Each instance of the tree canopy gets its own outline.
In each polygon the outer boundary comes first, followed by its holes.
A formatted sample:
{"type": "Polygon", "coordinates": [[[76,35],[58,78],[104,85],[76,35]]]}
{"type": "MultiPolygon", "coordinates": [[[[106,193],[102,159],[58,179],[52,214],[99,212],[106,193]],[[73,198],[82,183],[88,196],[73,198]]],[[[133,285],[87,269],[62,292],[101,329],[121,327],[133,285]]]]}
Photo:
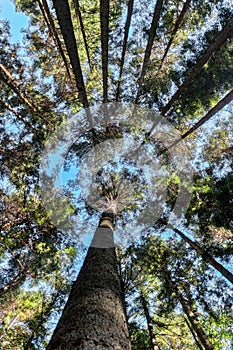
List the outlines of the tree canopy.
{"type": "Polygon", "coordinates": [[[68,235],[52,218],[42,199],[40,168],[44,150],[56,131],[77,115],[77,123],[83,131],[68,150],[63,163],[63,191],[70,200],[68,207],[63,203],[56,210],[60,221],[74,214],[86,229],[95,226],[102,211],[114,207],[120,234],[117,249],[118,268],[124,294],[131,341],[133,350],[200,349],[230,350],[233,346],[233,272],[232,265],[233,217],[232,128],[233,12],[231,0],[159,0],[155,1],[121,0],[52,0],[14,0],[15,10],[23,13],[29,20],[28,27],[23,29],[23,41],[14,42],[11,38],[12,19],[0,20],[0,200],[0,298],[1,302],[0,323],[1,349],[45,349],[53,332],[73,283],[81,267],[90,237],[68,235]],[[89,164],[87,154],[93,157],[93,149],[102,153],[101,166],[95,174],[95,182],[91,189],[97,197],[82,197],[82,189],[94,179],[85,175],[98,169],[89,164]],[[182,187],[190,196],[190,202],[178,224],[170,220],[182,187]],[[191,183],[185,183],[184,178],[190,170],[182,168],[184,155],[180,152],[182,141],[187,149],[193,174],[191,183]],[[119,121],[107,106],[125,104],[128,115],[119,121]],[[95,115],[91,109],[100,104],[108,123],[100,126],[95,125],[95,115]],[[153,198],[150,203],[151,212],[147,210],[149,226],[137,220],[136,226],[132,224],[146,207],[147,198],[153,198]],[[117,149],[128,149],[128,158],[122,162],[109,151],[113,142],[117,149]],[[77,177],[83,162],[88,162],[79,188],[77,177]],[[150,127],[146,128],[143,117],[144,110],[151,111],[150,127]],[[153,125],[160,125],[160,117],[173,129],[172,133],[164,123],[155,135],[153,125]],[[142,150],[139,167],[133,157],[137,150],[142,150]],[[152,162],[156,171],[156,178],[150,168],[152,162]],[[171,154],[178,158],[172,163],[171,154]]]}

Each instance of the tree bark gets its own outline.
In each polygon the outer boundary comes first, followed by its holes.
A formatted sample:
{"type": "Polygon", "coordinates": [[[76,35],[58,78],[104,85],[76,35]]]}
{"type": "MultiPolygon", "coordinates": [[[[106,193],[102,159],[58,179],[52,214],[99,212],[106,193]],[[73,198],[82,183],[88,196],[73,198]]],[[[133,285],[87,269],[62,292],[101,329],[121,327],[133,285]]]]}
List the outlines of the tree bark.
{"type": "Polygon", "coordinates": [[[187,319],[186,318],[185,316],[184,319],[194,339],[196,344],[200,350],[203,350],[203,348],[196,335],[191,325],[187,319]]]}
{"type": "Polygon", "coordinates": [[[134,0],[129,0],[128,3],[127,17],[126,20],[124,32],[124,36],[122,52],[120,64],[120,71],[119,75],[117,88],[116,93],[116,102],[118,102],[120,95],[121,80],[122,78],[124,64],[126,52],[128,38],[130,25],[132,16],[134,0]]]}
{"type": "Polygon", "coordinates": [[[109,0],[100,0],[100,13],[101,33],[101,41],[102,57],[103,87],[103,101],[105,104],[108,100],[108,50],[109,30],[109,0]]]}
{"type": "Polygon", "coordinates": [[[189,238],[183,233],[179,230],[173,227],[172,228],[174,232],[175,232],[186,242],[202,256],[203,260],[209,263],[227,279],[228,279],[229,282],[233,283],[233,274],[222,265],[215,260],[211,255],[202,248],[197,243],[193,241],[189,238]]]}
{"type": "Polygon", "coordinates": [[[137,95],[135,100],[135,104],[137,104],[141,93],[141,89],[149,60],[150,59],[153,42],[155,37],[158,24],[162,8],[163,2],[163,0],[157,0],[154,11],[154,13],[151,25],[149,32],[149,35],[147,44],[144,57],[141,74],[139,80],[139,85],[137,95]]]}
{"type": "Polygon", "coordinates": [[[69,78],[71,80],[70,68],[64,52],[62,46],[61,42],[58,35],[55,25],[46,0],[37,0],[41,11],[45,21],[48,27],[48,29],[52,38],[53,38],[56,44],[61,56],[66,68],[66,71],[69,78]]]}
{"type": "Polygon", "coordinates": [[[233,100],[233,90],[232,90],[223,98],[210,110],[209,110],[207,114],[200,119],[197,123],[181,136],[182,139],[184,139],[191,134],[207,121],[218,112],[233,100]]]}
{"type": "Polygon", "coordinates": [[[114,246],[113,233],[113,225],[114,215],[111,213],[103,213],[101,220],[97,229],[78,277],[72,288],[71,292],[61,317],[48,346],[46,350],[55,350],[62,349],[71,350],[75,349],[84,350],[100,349],[129,350],[131,349],[123,301],[123,294],[121,288],[120,279],[118,273],[116,254],[114,246]]]}
{"type": "Polygon", "coordinates": [[[161,110],[162,116],[166,114],[173,104],[179,97],[183,92],[187,86],[191,83],[196,76],[201,71],[203,67],[208,61],[214,52],[225,42],[232,31],[233,29],[233,16],[226,25],[218,34],[215,39],[209,46],[205,52],[199,59],[189,75],[183,82],[175,93],[165,107],[161,110]]]}
{"type": "MultiPolygon", "coordinates": [[[[185,139],[186,138],[190,135],[206,122],[217,113],[233,100],[233,90],[232,90],[217,103],[212,109],[208,111],[208,113],[204,116],[192,127],[186,132],[185,133],[181,135],[181,139],[185,139]]],[[[168,149],[171,149],[181,141],[179,138],[177,141],[170,145],[168,149]]]]}
{"type": "Polygon", "coordinates": [[[86,108],[89,106],[84,82],[83,77],[80,61],[78,51],[75,37],[73,27],[70,10],[68,0],[53,0],[53,2],[56,12],[59,24],[65,43],[68,54],[73,71],[75,78],[76,84],[78,91],[80,100],[84,107],[86,108]]]}
{"type": "Polygon", "coordinates": [[[144,313],[146,318],[149,335],[150,336],[151,348],[153,350],[159,350],[158,344],[156,338],[153,327],[153,323],[149,313],[148,306],[146,299],[142,291],[140,294],[140,298],[144,313]]]}
{"type": "Polygon", "coordinates": [[[171,37],[168,43],[163,56],[161,60],[161,62],[158,71],[159,72],[163,65],[163,63],[172,44],[175,36],[180,26],[187,11],[192,0],[187,0],[184,4],[180,14],[179,17],[178,17],[171,35],[171,37]]]}
{"type": "Polygon", "coordinates": [[[197,319],[196,315],[193,311],[189,303],[189,302],[182,294],[176,283],[172,280],[170,272],[165,268],[163,268],[165,278],[173,291],[177,294],[176,295],[182,306],[183,310],[187,316],[187,317],[204,348],[206,350],[214,350],[214,346],[210,342],[202,327],[197,319]]]}
{"type": "Polygon", "coordinates": [[[14,78],[6,67],[2,64],[0,64],[0,79],[12,90],[19,96],[22,101],[23,102],[34,112],[36,112],[36,108],[33,104],[27,97],[24,91],[23,92],[19,85],[19,84],[14,78]]]}
{"type": "Polygon", "coordinates": [[[92,70],[92,66],[91,61],[88,44],[86,35],[84,25],[82,18],[82,15],[80,9],[79,0],[73,0],[74,8],[75,9],[76,17],[78,18],[82,35],[86,52],[87,57],[90,70],[91,72],[92,70]]]}

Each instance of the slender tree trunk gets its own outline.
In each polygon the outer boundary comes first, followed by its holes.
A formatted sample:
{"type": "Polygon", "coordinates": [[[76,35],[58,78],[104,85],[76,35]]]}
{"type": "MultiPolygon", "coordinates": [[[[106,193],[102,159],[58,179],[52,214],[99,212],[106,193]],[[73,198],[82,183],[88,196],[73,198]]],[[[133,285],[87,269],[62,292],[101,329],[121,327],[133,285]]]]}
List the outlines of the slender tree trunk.
{"type": "Polygon", "coordinates": [[[211,255],[202,248],[197,243],[193,241],[189,238],[183,233],[179,230],[173,227],[172,228],[174,231],[175,232],[180,235],[181,238],[186,242],[202,256],[203,260],[204,260],[209,263],[226,278],[227,278],[229,282],[233,283],[233,274],[222,265],[215,260],[211,255]]]}
{"type": "Polygon", "coordinates": [[[109,0],[100,0],[100,13],[101,33],[101,40],[102,58],[102,62],[103,82],[103,102],[107,103],[108,99],[108,50],[109,30],[109,0]]]}
{"type": "Polygon", "coordinates": [[[103,213],[101,220],[97,229],[78,277],[72,288],[71,292],[61,317],[48,346],[46,350],[56,350],[60,349],[73,350],[73,349],[86,350],[98,349],[131,350],[130,344],[122,293],[113,238],[113,225],[114,215],[111,213],[103,213]]]}
{"type": "Polygon", "coordinates": [[[84,24],[82,18],[81,10],[80,9],[79,0],[73,0],[74,7],[76,15],[77,18],[79,22],[82,35],[86,52],[87,57],[90,70],[91,71],[92,71],[92,67],[90,55],[88,43],[85,31],[84,24]]]}
{"type": "Polygon", "coordinates": [[[71,77],[69,64],[66,58],[65,54],[63,50],[62,45],[60,40],[55,26],[54,21],[50,12],[49,7],[46,0],[37,0],[43,16],[45,21],[47,25],[51,36],[54,40],[59,51],[66,68],[66,71],[69,78],[71,81],[71,77]]]}
{"type": "Polygon", "coordinates": [[[188,318],[188,319],[196,333],[205,350],[214,350],[213,346],[210,342],[202,327],[197,319],[196,315],[191,308],[189,300],[184,297],[175,282],[172,280],[170,272],[165,268],[163,268],[163,270],[165,274],[165,278],[169,284],[172,290],[175,292],[177,297],[181,304],[184,311],[188,318]]]}
{"type": "Polygon", "coordinates": [[[192,0],[187,0],[184,4],[180,14],[179,17],[178,17],[171,35],[171,37],[168,43],[163,56],[161,60],[161,62],[158,71],[159,72],[162,67],[164,61],[171,46],[173,42],[175,36],[180,26],[187,11],[189,7],[192,0]]]}
{"type": "Polygon", "coordinates": [[[128,3],[127,17],[126,20],[124,32],[124,36],[122,52],[120,64],[120,71],[119,75],[117,88],[116,93],[116,102],[118,102],[120,95],[121,80],[122,78],[124,64],[126,52],[128,38],[130,25],[132,16],[134,0],[129,0],[128,3]]]}
{"type": "Polygon", "coordinates": [[[177,140],[168,147],[168,150],[172,148],[176,145],[183,139],[187,138],[190,135],[206,122],[223,108],[233,100],[233,90],[232,90],[217,103],[212,109],[208,111],[206,115],[205,115],[192,127],[186,132],[180,136],[182,138],[177,140]]]}
{"type": "Polygon", "coordinates": [[[151,25],[149,32],[149,35],[147,44],[144,57],[141,74],[139,80],[139,85],[137,95],[135,100],[135,104],[137,104],[141,93],[141,89],[146,71],[150,58],[153,44],[156,33],[157,28],[161,12],[163,3],[163,0],[157,0],[155,6],[154,13],[151,25]]]}
{"type": "Polygon", "coordinates": [[[203,67],[208,61],[214,52],[226,41],[233,29],[233,16],[226,25],[218,34],[215,39],[209,46],[204,54],[199,59],[189,75],[180,86],[178,89],[164,108],[163,108],[161,113],[164,115],[166,114],[173,104],[179,97],[184,91],[188,85],[192,83],[193,80],[202,69],[203,67]]]}
{"type": "Polygon", "coordinates": [[[197,123],[181,136],[182,138],[183,139],[184,139],[191,134],[207,121],[218,112],[233,100],[233,90],[232,90],[223,98],[210,110],[209,110],[207,114],[200,119],[197,123]]]}
{"type": "Polygon", "coordinates": [[[140,294],[140,298],[144,313],[146,318],[149,335],[150,336],[151,348],[153,350],[159,350],[158,344],[156,338],[153,327],[153,323],[149,313],[148,306],[146,299],[142,291],[140,294]]]}
{"type": "Polygon", "coordinates": [[[19,84],[13,77],[7,68],[2,64],[0,64],[0,79],[12,90],[16,93],[25,104],[26,105],[34,112],[36,112],[36,109],[32,102],[28,99],[24,91],[23,92],[19,85],[19,84]]]}
{"type": "Polygon", "coordinates": [[[193,337],[196,344],[200,350],[203,350],[203,348],[196,335],[191,325],[187,319],[186,318],[185,316],[184,319],[193,337]]]}
{"type": "Polygon", "coordinates": [[[79,96],[81,102],[85,108],[89,106],[82,72],[78,51],[75,37],[74,32],[71,16],[68,0],[53,0],[53,2],[56,12],[58,20],[61,30],[65,43],[68,54],[75,78],[76,84],[78,90],[79,96]]]}

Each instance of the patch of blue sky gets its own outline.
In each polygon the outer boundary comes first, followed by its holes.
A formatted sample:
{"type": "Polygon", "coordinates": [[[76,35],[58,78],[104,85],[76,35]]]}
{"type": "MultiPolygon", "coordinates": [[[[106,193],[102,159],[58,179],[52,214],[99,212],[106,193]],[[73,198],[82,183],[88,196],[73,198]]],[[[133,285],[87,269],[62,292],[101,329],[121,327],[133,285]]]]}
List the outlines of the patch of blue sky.
{"type": "Polygon", "coordinates": [[[19,125],[15,123],[11,123],[13,122],[11,120],[7,120],[7,121],[4,126],[5,126],[6,131],[10,131],[8,132],[11,133],[15,135],[18,135],[22,129],[23,128],[19,127],[19,125]]]}
{"type": "Polygon", "coordinates": [[[1,0],[0,9],[0,19],[3,20],[8,20],[10,25],[11,39],[10,38],[11,43],[14,43],[22,41],[23,37],[22,29],[27,27],[29,21],[28,17],[24,14],[20,12],[16,12],[15,6],[13,4],[10,0],[1,0]]]}
{"type": "MultiPolygon", "coordinates": [[[[0,257],[0,271],[2,276],[4,276],[4,274],[7,274],[9,269],[10,269],[11,265],[10,264],[11,258],[12,260],[12,255],[7,251],[5,251],[4,255],[1,259],[0,257]]],[[[0,289],[2,289],[4,285],[1,281],[3,280],[1,277],[0,282],[0,289]]]]}
{"type": "Polygon", "coordinates": [[[17,191],[16,187],[12,184],[6,175],[5,175],[1,177],[0,182],[0,187],[3,192],[8,194],[9,195],[15,193],[17,191]]]}

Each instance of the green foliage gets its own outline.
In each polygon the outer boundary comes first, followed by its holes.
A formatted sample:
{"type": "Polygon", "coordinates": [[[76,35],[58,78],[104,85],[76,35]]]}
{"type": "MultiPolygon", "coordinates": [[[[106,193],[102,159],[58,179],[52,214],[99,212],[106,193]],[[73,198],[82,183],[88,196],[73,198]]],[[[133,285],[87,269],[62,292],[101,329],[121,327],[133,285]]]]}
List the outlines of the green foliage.
{"type": "MultiPolygon", "coordinates": [[[[61,122],[71,114],[80,110],[74,76],[68,77],[66,67],[58,46],[43,16],[37,1],[15,0],[16,9],[25,13],[30,20],[29,27],[25,30],[23,43],[13,44],[10,40],[10,27],[8,21],[0,21],[0,57],[2,67],[0,71],[0,135],[0,262],[1,274],[0,297],[2,310],[0,316],[0,337],[3,350],[44,349],[54,327],[54,322],[62,307],[77,269],[77,258],[82,258],[82,249],[77,249],[77,243],[66,237],[53,225],[40,199],[38,170],[41,154],[46,140],[61,122]]],[[[160,350],[174,349],[185,350],[198,349],[186,323],[187,319],[176,291],[169,285],[166,270],[197,317],[198,321],[217,350],[225,350],[232,347],[232,289],[199,255],[167,229],[163,230],[161,225],[156,223],[136,245],[131,247],[119,257],[126,295],[127,309],[133,350],[151,349],[145,314],[140,299],[140,292],[145,295],[154,331],[160,350]]],[[[185,227],[199,243],[228,268],[232,263],[232,199],[233,183],[231,154],[225,154],[224,150],[232,145],[231,108],[228,104],[229,117],[224,117],[221,111],[218,119],[203,131],[199,129],[190,139],[190,147],[196,162],[192,201],[186,214],[185,227]]],[[[149,63],[141,89],[141,104],[160,112],[179,86],[187,79],[199,60],[232,16],[232,10],[229,3],[215,0],[192,1],[175,35],[170,49],[161,67],[161,60],[185,1],[164,0],[149,63]]],[[[232,88],[232,33],[225,42],[217,48],[196,76],[172,105],[168,117],[181,133],[189,129],[192,124],[215,105],[232,88]]],[[[98,1],[80,0],[80,8],[90,56],[89,63],[79,21],[71,0],[69,3],[89,103],[102,102],[102,84],[100,16],[98,1]]],[[[133,12],[122,79],[121,94],[123,101],[135,101],[155,1],[135,2],[133,12]]],[[[114,101],[121,58],[127,1],[110,1],[109,78],[109,99],[114,101]]],[[[140,134],[138,128],[133,126],[118,127],[109,124],[104,131],[89,130],[83,137],[83,141],[73,145],[63,167],[67,170],[88,152],[95,145],[110,139],[117,139],[128,133],[140,134]]],[[[143,181],[139,187],[142,176],[136,172],[127,177],[134,177],[133,196],[128,195],[126,185],[124,206],[126,222],[130,212],[141,209],[147,188],[143,181]]],[[[170,213],[179,192],[180,178],[175,172],[166,179],[167,193],[164,214],[170,213]]],[[[47,2],[70,71],[69,59],[51,1],[47,2]]],[[[57,214],[61,222],[74,211],[74,207],[65,201],[58,209],[57,214]]],[[[148,145],[154,141],[149,134],[142,141],[148,145]]],[[[118,174],[110,174],[116,183],[120,180],[118,174]]],[[[87,207],[87,218],[94,211],[87,207]]],[[[105,192],[109,192],[109,183],[105,183],[105,192]]],[[[74,184],[69,183],[71,191],[74,184]]]]}

